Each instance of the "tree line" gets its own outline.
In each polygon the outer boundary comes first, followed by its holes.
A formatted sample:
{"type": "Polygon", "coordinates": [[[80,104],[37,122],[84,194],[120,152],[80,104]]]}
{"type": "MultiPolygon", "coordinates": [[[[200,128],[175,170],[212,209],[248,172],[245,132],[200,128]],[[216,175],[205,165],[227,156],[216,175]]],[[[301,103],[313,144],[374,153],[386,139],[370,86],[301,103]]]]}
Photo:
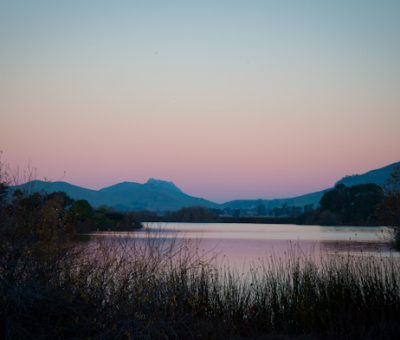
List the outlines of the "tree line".
{"type": "Polygon", "coordinates": [[[22,233],[29,233],[36,239],[49,242],[57,239],[62,240],[69,240],[74,238],[78,234],[87,233],[97,231],[126,231],[138,229],[142,227],[141,223],[135,218],[134,214],[117,212],[107,207],[94,208],[85,200],[75,200],[71,198],[64,192],[44,193],[37,193],[27,194],[20,190],[16,190],[9,194],[8,187],[5,183],[0,183],[0,214],[2,221],[2,225],[18,230],[22,233]]]}

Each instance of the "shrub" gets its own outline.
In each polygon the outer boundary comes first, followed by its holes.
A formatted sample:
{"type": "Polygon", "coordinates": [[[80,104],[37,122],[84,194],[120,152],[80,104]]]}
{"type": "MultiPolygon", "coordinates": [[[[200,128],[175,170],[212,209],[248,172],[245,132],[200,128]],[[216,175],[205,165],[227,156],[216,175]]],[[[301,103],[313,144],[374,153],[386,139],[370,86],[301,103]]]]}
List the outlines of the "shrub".
{"type": "Polygon", "coordinates": [[[126,237],[126,233],[92,237],[91,241],[59,253],[49,261],[33,257],[26,251],[12,267],[1,263],[0,272],[2,334],[7,338],[33,337],[52,338],[171,338],[212,338],[253,337],[270,335],[342,338],[395,338],[400,330],[400,264],[395,258],[367,258],[344,257],[313,259],[293,254],[284,259],[272,258],[253,267],[250,272],[242,275],[227,268],[217,267],[212,261],[196,253],[197,246],[171,239],[126,237]]]}

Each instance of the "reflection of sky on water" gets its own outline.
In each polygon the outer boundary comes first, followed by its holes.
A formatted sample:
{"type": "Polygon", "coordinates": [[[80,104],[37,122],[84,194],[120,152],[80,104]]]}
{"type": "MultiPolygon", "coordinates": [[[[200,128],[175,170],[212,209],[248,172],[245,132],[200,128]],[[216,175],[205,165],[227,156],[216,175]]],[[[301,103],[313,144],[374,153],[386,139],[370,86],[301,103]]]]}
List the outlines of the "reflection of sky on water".
{"type": "Polygon", "coordinates": [[[262,224],[231,224],[209,223],[147,223],[146,228],[151,232],[169,233],[175,237],[194,238],[237,239],[243,240],[247,239],[264,240],[313,240],[317,241],[324,240],[349,240],[382,241],[388,229],[381,227],[332,227],[310,226],[262,224]]]}
{"type": "Polygon", "coordinates": [[[272,258],[279,258],[283,259],[291,255],[297,255],[319,257],[323,255],[345,255],[350,254],[356,256],[398,256],[400,253],[392,253],[385,239],[388,229],[379,227],[331,227],[284,225],[238,224],[220,224],[212,223],[208,224],[202,223],[197,224],[185,223],[147,223],[146,231],[102,234],[111,238],[149,240],[155,241],[160,238],[165,242],[173,242],[173,240],[189,241],[188,246],[204,257],[215,257],[217,262],[221,265],[228,265],[239,270],[248,269],[251,264],[256,264],[272,258]]]}
{"type": "Polygon", "coordinates": [[[319,241],[321,249],[326,252],[337,252],[344,253],[348,252],[373,253],[389,253],[391,250],[390,246],[386,243],[381,241],[376,242],[374,241],[344,241],[346,242],[340,241],[332,241],[322,240],[324,241],[319,241]]]}

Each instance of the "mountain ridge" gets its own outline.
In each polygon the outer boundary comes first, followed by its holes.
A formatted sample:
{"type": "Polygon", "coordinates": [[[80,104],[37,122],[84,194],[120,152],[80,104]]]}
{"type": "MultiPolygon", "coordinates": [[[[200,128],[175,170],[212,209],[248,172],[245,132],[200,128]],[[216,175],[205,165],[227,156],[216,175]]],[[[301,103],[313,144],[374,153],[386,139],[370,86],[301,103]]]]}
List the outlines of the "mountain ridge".
{"type": "Polygon", "coordinates": [[[350,186],[360,184],[365,184],[366,182],[373,183],[377,184],[381,186],[384,186],[391,173],[395,167],[400,167],[400,162],[396,162],[380,168],[371,170],[363,174],[356,174],[348,176],[343,177],[342,179],[337,182],[337,184],[345,184],[346,186],[350,186]]]}
{"type": "MultiPolygon", "coordinates": [[[[65,191],[72,199],[85,199],[91,204],[96,207],[106,205],[117,210],[148,210],[161,212],[164,211],[172,211],[189,206],[202,206],[210,208],[253,209],[262,204],[269,208],[281,207],[282,205],[303,207],[310,204],[317,205],[325,192],[332,189],[333,187],[322,190],[288,198],[266,199],[256,199],[234,200],[219,204],[207,199],[192,196],[184,192],[172,182],[153,178],[149,178],[145,183],[141,183],[125,181],[109,186],[97,190],[85,188],[61,181],[55,182],[49,182],[37,180],[32,181],[19,185],[13,187],[13,190],[22,189],[30,193],[44,191],[48,193],[59,191],[65,191]]],[[[350,186],[359,184],[374,183],[383,186],[387,181],[391,173],[395,167],[400,167],[400,162],[396,162],[380,168],[371,170],[362,174],[345,176],[335,184],[343,184],[350,186]]]]}
{"type": "Polygon", "coordinates": [[[191,196],[183,192],[172,182],[151,178],[143,184],[134,182],[122,182],[97,190],[89,189],[71,184],[67,182],[49,182],[37,180],[32,181],[19,185],[13,187],[13,190],[22,189],[28,193],[39,192],[45,192],[50,193],[58,191],[65,191],[72,199],[85,199],[92,205],[96,207],[106,205],[117,210],[139,210],[170,211],[177,210],[183,207],[188,206],[200,205],[211,208],[218,207],[218,204],[205,199],[191,196]]]}

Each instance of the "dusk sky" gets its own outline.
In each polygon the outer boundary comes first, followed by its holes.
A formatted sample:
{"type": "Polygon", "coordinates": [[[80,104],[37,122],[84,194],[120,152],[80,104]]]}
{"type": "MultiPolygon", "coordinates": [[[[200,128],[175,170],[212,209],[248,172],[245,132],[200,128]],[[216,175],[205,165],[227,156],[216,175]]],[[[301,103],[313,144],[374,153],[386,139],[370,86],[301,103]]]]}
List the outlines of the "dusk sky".
{"type": "Polygon", "coordinates": [[[327,188],[345,175],[363,172],[400,161],[400,0],[272,1],[231,0],[227,1],[38,1],[0,0],[0,148],[7,163],[23,168],[29,163],[38,169],[38,177],[64,181],[91,188],[99,188],[123,181],[145,182],[149,177],[171,180],[187,193],[220,202],[232,199],[288,197],[327,188]]]}

